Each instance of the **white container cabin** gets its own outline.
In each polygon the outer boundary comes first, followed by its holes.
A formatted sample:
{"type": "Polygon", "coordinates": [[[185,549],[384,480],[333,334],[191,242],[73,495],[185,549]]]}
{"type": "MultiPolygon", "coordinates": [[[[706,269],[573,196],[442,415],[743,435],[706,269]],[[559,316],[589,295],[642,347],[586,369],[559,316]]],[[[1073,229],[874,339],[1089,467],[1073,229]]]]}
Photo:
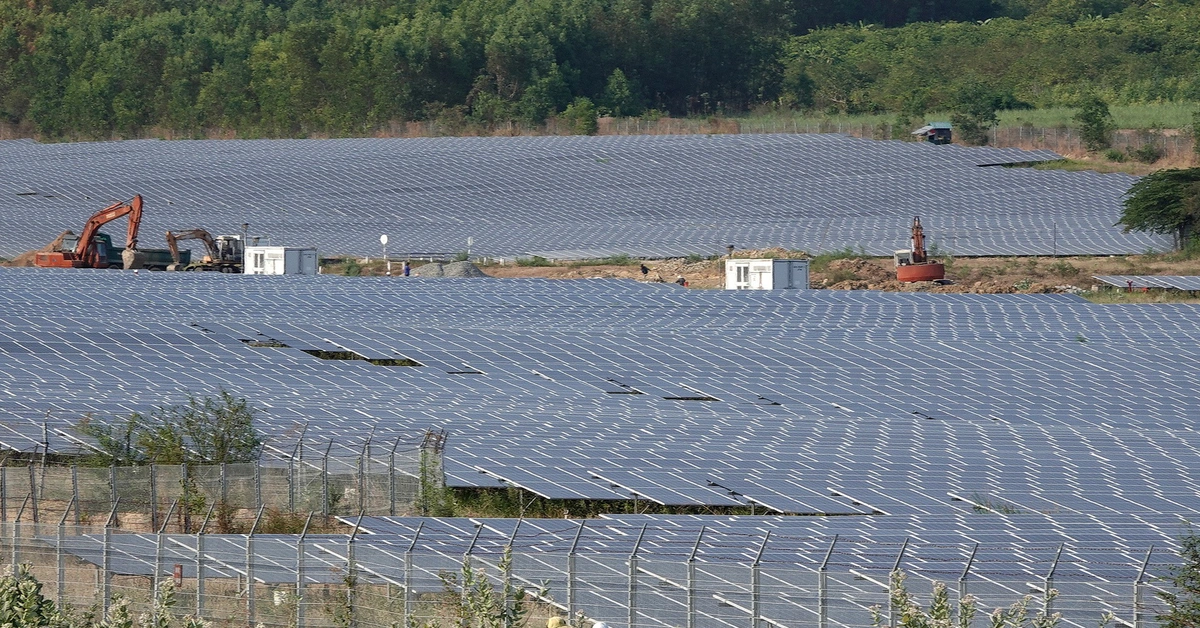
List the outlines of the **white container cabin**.
{"type": "Polygon", "coordinates": [[[261,246],[249,246],[245,248],[243,269],[245,274],[266,275],[276,275],[293,274],[314,275],[318,274],[319,261],[316,248],[307,247],[261,246]]]}
{"type": "Polygon", "coordinates": [[[805,290],[809,289],[809,259],[727,259],[725,263],[725,290],[777,290],[792,289],[805,290]]]}

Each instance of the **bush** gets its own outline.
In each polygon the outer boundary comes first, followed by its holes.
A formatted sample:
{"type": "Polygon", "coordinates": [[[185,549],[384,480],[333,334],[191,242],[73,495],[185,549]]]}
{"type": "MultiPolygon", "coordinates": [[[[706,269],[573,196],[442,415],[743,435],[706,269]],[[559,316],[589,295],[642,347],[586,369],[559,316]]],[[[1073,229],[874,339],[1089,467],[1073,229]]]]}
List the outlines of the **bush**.
{"type": "Polygon", "coordinates": [[[568,123],[569,127],[573,134],[584,135],[594,135],[598,130],[598,116],[596,108],[590,99],[583,97],[579,97],[562,112],[561,118],[568,123]]]}
{"type": "Polygon", "coordinates": [[[343,274],[347,276],[360,276],[362,272],[362,267],[354,258],[347,258],[344,263],[343,268],[343,274]]]}
{"type": "Polygon", "coordinates": [[[514,261],[518,266],[525,267],[542,267],[553,266],[554,264],[545,258],[540,256],[535,255],[530,258],[518,258],[514,261]]]}
{"type": "Polygon", "coordinates": [[[1080,125],[1080,132],[1085,145],[1089,151],[1097,151],[1109,148],[1111,144],[1111,136],[1116,127],[1106,102],[1102,99],[1095,95],[1088,95],[1081,104],[1079,112],[1072,118],[1080,125]]]}
{"type": "Polygon", "coordinates": [[[1104,157],[1109,161],[1120,163],[1127,161],[1127,154],[1121,151],[1113,148],[1109,148],[1104,153],[1104,157]]]}
{"type": "Polygon", "coordinates": [[[1146,142],[1139,148],[1130,152],[1134,158],[1143,163],[1151,164],[1157,161],[1162,156],[1160,150],[1151,142],[1146,142]]]}

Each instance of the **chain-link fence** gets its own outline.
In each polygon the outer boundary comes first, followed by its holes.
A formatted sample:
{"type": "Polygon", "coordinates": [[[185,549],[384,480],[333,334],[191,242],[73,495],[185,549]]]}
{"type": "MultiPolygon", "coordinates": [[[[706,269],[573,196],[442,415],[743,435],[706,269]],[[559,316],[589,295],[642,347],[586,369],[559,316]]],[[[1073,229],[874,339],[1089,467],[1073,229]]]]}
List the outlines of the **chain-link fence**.
{"type": "Polygon", "coordinates": [[[1062,613],[1061,626],[1095,627],[1110,612],[1116,623],[1138,628],[1155,626],[1165,606],[1157,596],[1174,552],[1149,548],[1138,558],[1129,548],[977,546],[971,547],[833,539],[789,538],[779,535],[724,535],[701,531],[689,539],[668,521],[656,530],[588,521],[583,535],[529,522],[522,531],[496,532],[497,519],[470,523],[465,520],[409,519],[416,531],[404,534],[354,527],[350,533],[281,535],[252,531],[240,535],[118,532],[110,527],[22,522],[0,523],[0,547],[3,563],[31,565],[48,598],[101,615],[110,612],[115,595],[129,602],[135,615],[147,609],[154,591],[169,581],[176,586],[174,613],[226,620],[233,624],[298,627],[448,625],[461,614],[496,614],[518,603],[503,590],[523,587],[535,596],[525,601],[539,622],[551,615],[602,620],[615,628],[737,626],[867,627],[876,614],[891,624],[897,612],[888,606],[894,572],[907,573],[906,589],[927,607],[936,581],[946,584],[952,600],[975,596],[980,611],[973,625],[988,626],[990,611],[1024,601],[1029,615],[1062,613]]]}
{"type": "Polygon", "coordinates": [[[25,466],[0,465],[0,520],[39,523],[104,524],[110,520],[124,530],[195,532],[207,517],[212,532],[237,532],[246,530],[261,508],[273,513],[315,512],[325,516],[360,514],[388,515],[419,514],[423,473],[427,483],[440,484],[440,446],[434,438],[398,438],[390,442],[367,441],[354,451],[335,450],[332,442],[323,447],[296,447],[289,457],[265,457],[257,462],[213,465],[162,465],[94,467],[57,465],[36,457],[20,461],[25,466]]]}

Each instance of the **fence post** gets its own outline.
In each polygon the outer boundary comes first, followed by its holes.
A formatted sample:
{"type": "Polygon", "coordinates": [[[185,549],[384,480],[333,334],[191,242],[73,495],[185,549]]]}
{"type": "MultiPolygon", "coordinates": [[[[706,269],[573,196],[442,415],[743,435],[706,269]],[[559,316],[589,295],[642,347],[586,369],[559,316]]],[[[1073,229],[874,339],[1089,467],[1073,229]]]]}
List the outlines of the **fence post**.
{"type": "Polygon", "coordinates": [[[61,609],[64,602],[65,576],[65,564],[63,548],[65,529],[65,523],[72,506],[76,505],[76,498],[73,496],[66,508],[59,522],[56,540],[56,560],[57,582],[57,603],[61,609]]]}
{"type": "Polygon", "coordinates": [[[303,628],[304,624],[304,598],[303,594],[304,588],[305,542],[307,533],[314,513],[310,511],[297,544],[296,581],[295,604],[296,604],[295,617],[297,628],[303,628]]]}
{"type": "Polygon", "coordinates": [[[219,503],[224,507],[228,504],[228,484],[227,463],[223,462],[220,465],[220,474],[219,487],[220,499],[219,503]]]}
{"type": "Polygon", "coordinates": [[[158,613],[153,611],[153,606],[158,594],[162,569],[162,562],[163,546],[166,528],[170,518],[178,504],[178,498],[171,505],[165,517],[162,525],[157,531],[154,564],[154,569],[151,581],[152,587],[150,599],[151,601],[151,615],[154,628],[159,628],[158,613]]]}
{"type": "Polygon", "coordinates": [[[1148,550],[1134,585],[1134,607],[1133,628],[1144,628],[1145,620],[1143,612],[1143,584],[1145,573],[1148,567],[1154,548],[1153,543],[1148,550]]]}
{"type": "Polygon", "coordinates": [[[828,624],[828,590],[827,579],[828,565],[834,551],[839,536],[835,534],[824,559],[818,570],[818,628],[827,628],[828,624]]]}
{"type": "Polygon", "coordinates": [[[1052,611],[1052,603],[1053,599],[1051,595],[1051,590],[1053,587],[1054,574],[1063,550],[1064,544],[1060,543],[1055,558],[1045,579],[1045,586],[1043,602],[1043,611],[1046,616],[1050,615],[1052,611]]]}
{"type": "Polygon", "coordinates": [[[261,461],[257,458],[254,463],[254,475],[255,509],[263,507],[262,491],[261,461]]]}
{"type": "MultiPolygon", "coordinates": [[[[33,524],[39,523],[38,500],[37,492],[36,471],[31,460],[28,466],[30,483],[30,492],[32,511],[33,524]]],[[[34,456],[36,453],[38,446],[35,446],[34,456]]]]}
{"type": "Polygon", "coordinates": [[[503,578],[504,604],[505,613],[507,617],[512,607],[512,600],[509,594],[511,589],[512,575],[512,549],[520,526],[523,520],[522,518],[518,518],[504,551],[504,556],[501,561],[505,563],[503,578]]]}
{"type": "Polygon", "coordinates": [[[322,514],[327,520],[329,515],[329,496],[328,465],[329,453],[334,441],[330,440],[328,444],[322,460],[322,514]]]}
{"type": "Polygon", "coordinates": [[[114,509],[119,499],[118,487],[117,480],[117,468],[115,460],[110,467],[110,509],[114,509]]]}
{"type": "Polygon", "coordinates": [[[396,441],[391,449],[389,457],[389,516],[395,516],[395,505],[396,501],[395,496],[395,453],[401,441],[401,437],[397,437],[396,441]]]}
{"type": "Polygon", "coordinates": [[[150,500],[151,529],[156,530],[159,526],[158,522],[157,499],[157,477],[155,464],[149,464],[150,500]]]}
{"type": "Polygon", "coordinates": [[[413,553],[424,525],[423,520],[417,528],[412,541],[409,546],[405,554],[404,571],[404,585],[402,609],[402,618],[407,626],[412,611],[410,607],[413,571],[413,553]]]}
{"type": "Polygon", "coordinates": [[[111,599],[111,543],[112,529],[117,517],[117,509],[119,505],[119,497],[114,502],[108,519],[105,524],[103,538],[102,576],[103,614],[104,619],[108,621],[111,599]]]}
{"type": "Polygon", "coordinates": [[[246,587],[247,601],[246,605],[247,615],[247,625],[252,627],[256,625],[256,609],[255,590],[253,537],[260,522],[264,508],[260,506],[255,519],[247,536],[246,543],[246,579],[247,583],[246,587]]]}
{"type": "MultiPolygon", "coordinates": [[[[476,531],[468,547],[464,553],[463,562],[463,568],[464,572],[472,569],[472,555],[473,549],[483,529],[482,524],[477,524],[476,531]]],[[[465,605],[467,595],[466,582],[462,582],[461,599],[465,605]]]]}
{"type": "Polygon", "coordinates": [[[967,582],[968,576],[973,564],[979,545],[978,543],[975,543],[959,580],[959,602],[961,606],[961,602],[968,596],[968,587],[967,582]]]}
{"type": "Polygon", "coordinates": [[[210,505],[205,517],[198,531],[196,541],[196,560],[197,588],[195,610],[195,617],[203,617],[204,608],[203,604],[205,589],[204,562],[204,544],[206,529],[216,505],[215,503],[210,505]]]}
{"type": "Polygon", "coordinates": [[[369,467],[368,459],[370,450],[371,437],[369,435],[364,444],[361,456],[359,460],[358,477],[358,509],[360,513],[365,512],[367,503],[366,496],[366,477],[369,467]]]}
{"type": "Polygon", "coordinates": [[[760,623],[761,611],[760,576],[760,564],[770,539],[770,531],[767,531],[757,554],[751,566],[751,628],[758,628],[760,623]]]}
{"type": "Polygon", "coordinates": [[[71,468],[72,494],[72,501],[75,505],[74,518],[74,525],[79,526],[81,522],[80,518],[79,499],[78,470],[78,466],[73,464],[71,468]]]}
{"type": "Polygon", "coordinates": [[[347,570],[346,607],[349,613],[348,628],[356,628],[357,625],[355,607],[355,596],[357,569],[355,554],[355,543],[357,535],[359,531],[364,514],[361,510],[358,518],[349,538],[347,548],[347,570]]]}
{"type": "Polygon", "coordinates": [[[636,624],[636,604],[637,584],[638,558],[637,554],[644,536],[647,525],[643,524],[628,560],[629,565],[628,582],[628,628],[634,628],[636,624]]]}
{"type": "Polygon", "coordinates": [[[702,526],[692,549],[687,560],[687,613],[686,624],[687,628],[695,628],[696,610],[696,592],[695,569],[696,556],[704,534],[707,527],[702,526]]]}
{"type": "Polygon", "coordinates": [[[0,462],[0,520],[7,521],[7,468],[9,468],[0,462]]]}
{"type": "Polygon", "coordinates": [[[289,512],[295,512],[295,498],[297,490],[296,483],[296,462],[302,462],[303,448],[303,439],[308,426],[307,421],[300,433],[295,447],[293,453],[288,462],[289,466],[288,476],[289,492],[288,498],[289,508],[289,512]]]}
{"type": "Polygon", "coordinates": [[[20,563],[19,542],[20,530],[20,520],[27,504],[31,496],[27,495],[18,512],[12,530],[12,564],[11,568],[13,577],[18,575],[18,570],[20,563]]]}
{"type": "Polygon", "coordinates": [[[888,623],[891,628],[896,628],[896,607],[894,603],[895,593],[893,589],[896,575],[898,574],[909,539],[906,537],[900,549],[895,562],[889,576],[889,580],[887,589],[888,593],[888,623]]]}
{"type": "Polygon", "coordinates": [[[577,610],[577,591],[575,579],[576,567],[576,552],[577,546],[587,521],[582,519],[574,539],[568,551],[567,558],[567,610],[568,618],[574,618],[577,610]]]}

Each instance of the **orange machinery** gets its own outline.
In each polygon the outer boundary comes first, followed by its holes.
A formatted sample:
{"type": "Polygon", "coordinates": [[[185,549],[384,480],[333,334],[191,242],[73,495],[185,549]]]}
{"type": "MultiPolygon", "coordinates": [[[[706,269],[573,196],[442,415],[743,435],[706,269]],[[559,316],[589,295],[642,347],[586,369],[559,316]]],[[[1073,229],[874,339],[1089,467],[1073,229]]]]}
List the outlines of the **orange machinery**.
{"type": "Polygon", "coordinates": [[[136,194],[130,201],[116,203],[96,213],[89,218],[75,245],[74,250],[42,251],[36,252],[35,265],[41,267],[72,268],[99,268],[120,267],[122,260],[111,259],[105,242],[97,238],[99,230],[103,225],[124,216],[128,216],[127,238],[123,258],[125,268],[138,268],[137,241],[143,206],[143,198],[136,194]]]}
{"type": "Polygon", "coordinates": [[[929,260],[925,251],[923,230],[919,217],[914,217],[912,228],[912,247],[910,251],[901,250],[895,252],[894,260],[896,265],[898,282],[935,281],[943,279],[945,275],[945,269],[942,263],[929,260]]]}

